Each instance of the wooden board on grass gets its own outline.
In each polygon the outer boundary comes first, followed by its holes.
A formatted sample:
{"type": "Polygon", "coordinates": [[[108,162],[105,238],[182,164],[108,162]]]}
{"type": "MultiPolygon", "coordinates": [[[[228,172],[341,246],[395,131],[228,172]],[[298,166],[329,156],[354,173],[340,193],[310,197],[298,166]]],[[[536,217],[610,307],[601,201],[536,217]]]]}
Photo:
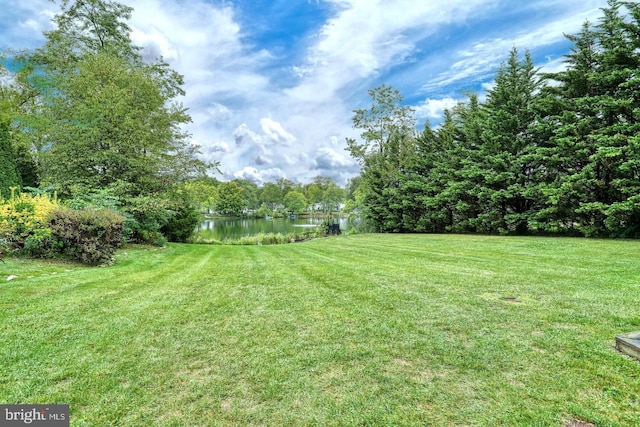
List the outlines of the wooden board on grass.
{"type": "Polygon", "coordinates": [[[639,331],[629,333],[616,336],[616,348],[621,352],[628,355],[640,360],[640,331],[639,331]]]}

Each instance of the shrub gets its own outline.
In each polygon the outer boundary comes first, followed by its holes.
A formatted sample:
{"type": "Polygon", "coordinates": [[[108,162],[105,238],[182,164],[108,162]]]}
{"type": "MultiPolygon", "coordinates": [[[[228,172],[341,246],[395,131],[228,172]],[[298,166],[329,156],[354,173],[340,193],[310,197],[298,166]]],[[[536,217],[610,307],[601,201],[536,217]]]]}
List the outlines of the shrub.
{"type": "Polygon", "coordinates": [[[5,257],[13,252],[13,245],[7,239],[1,238],[0,239],[0,261],[4,262],[5,257]]]}
{"type": "Polygon", "coordinates": [[[20,248],[28,237],[36,233],[47,229],[48,225],[48,215],[58,207],[58,201],[45,194],[41,194],[33,196],[28,194],[23,193],[8,200],[0,200],[0,237],[12,241],[14,246],[20,248]]]}
{"type": "Polygon", "coordinates": [[[58,258],[63,252],[63,243],[55,239],[49,228],[45,229],[38,229],[32,234],[25,238],[23,246],[19,253],[22,255],[34,258],[58,258]]]}
{"type": "Polygon", "coordinates": [[[167,207],[167,201],[157,197],[141,196],[126,199],[123,209],[125,211],[126,221],[124,225],[124,236],[126,240],[131,242],[152,244],[158,246],[163,246],[166,242],[166,238],[162,235],[161,228],[167,224],[169,219],[170,214],[167,207]]]}
{"type": "Polygon", "coordinates": [[[112,210],[106,209],[99,210],[91,209],[74,210],[66,208],[57,210],[53,213],[49,224],[53,238],[57,241],[63,253],[86,264],[94,265],[112,261],[114,253],[122,241],[125,218],[112,210]]]}
{"type": "Polygon", "coordinates": [[[310,231],[302,235],[291,233],[284,234],[280,233],[261,233],[250,236],[246,236],[236,240],[223,242],[226,244],[235,245],[275,245],[292,243],[309,239],[309,238],[316,237],[316,233],[314,231],[310,231]]]}
{"type": "Polygon", "coordinates": [[[246,236],[239,239],[231,242],[231,244],[240,245],[269,245],[289,243],[291,241],[286,236],[280,233],[261,233],[254,235],[250,236],[246,236]]]}
{"type": "Polygon", "coordinates": [[[161,229],[161,231],[166,238],[172,242],[187,242],[192,236],[196,228],[202,220],[202,217],[198,210],[189,204],[183,204],[185,205],[175,206],[168,211],[170,215],[166,223],[161,229]]]}

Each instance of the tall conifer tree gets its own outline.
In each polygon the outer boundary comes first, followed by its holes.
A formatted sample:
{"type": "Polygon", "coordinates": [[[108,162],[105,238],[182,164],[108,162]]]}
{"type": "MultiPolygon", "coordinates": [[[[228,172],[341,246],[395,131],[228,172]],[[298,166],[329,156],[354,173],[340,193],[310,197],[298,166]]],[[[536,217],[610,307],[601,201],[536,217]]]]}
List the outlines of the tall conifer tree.
{"type": "Polygon", "coordinates": [[[638,3],[610,0],[597,26],[586,23],[580,33],[569,37],[575,46],[567,57],[568,69],[552,77],[562,84],[554,89],[558,102],[565,108],[552,118],[558,122],[552,137],[556,150],[558,181],[549,195],[546,212],[557,215],[557,223],[568,229],[575,228],[586,236],[640,236],[640,153],[638,135],[640,131],[640,94],[639,88],[640,56],[637,50],[640,46],[640,13],[638,3]]]}
{"type": "Polygon", "coordinates": [[[489,91],[487,101],[484,107],[485,114],[483,126],[481,154],[483,159],[484,184],[478,195],[482,211],[479,216],[479,231],[504,233],[509,232],[525,233],[528,229],[528,219],[535,207],[535,200],[529,195],[529,190],[533,183],[533,175],[536,166],[531,157],[534,142],[532,136],[532,127],[535,117],[534,104],[540,84],[540,79],[529,53],[521,60],[515,47],[511,52],[509,59],[498,71],[495,81],[495,86],[489,91]]]}

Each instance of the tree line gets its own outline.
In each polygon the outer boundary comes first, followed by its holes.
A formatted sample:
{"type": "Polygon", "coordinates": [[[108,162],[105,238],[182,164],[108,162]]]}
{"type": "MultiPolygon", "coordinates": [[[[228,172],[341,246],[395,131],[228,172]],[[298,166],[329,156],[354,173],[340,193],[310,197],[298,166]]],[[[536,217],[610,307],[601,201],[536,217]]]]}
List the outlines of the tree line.
{"type": "Polygon", "coordinates": [[[265,216],[292,213],[321,213],[325,214],[339,211],[343,202],[347,196],[346,191],[328,177],[317,176],[311,183],[305,184],[298,183],[284,178],[278,179],[275,183],[269,182],[265,183],[260,187],[253,182],[245,179],[238,179],[226,182],[221,182],[212,177],[201,178],[185,183],[184,188],[197,203],[200,210],[205,212],[236,216],[243,215],[265,216]]]}
{"type": "Polygon", "coordinates": [[[606,237],[640,237],[640,5],[634,2],[609,0],[597,24],[585,22],[579,33],[567,36],[573,46],[565,58],[566,70],[555,73],[543,73],[535,66],[529,53],[520,54],[515,47],[497,72],[495,83],[482,102],[476,94],[468,94],[466,101],[445,112],[443,122],[434,130],[427,124],[422,132],[415,131],[416,121],[411,108],[402,105],[402,95],[390,86],[383,85],[369,91],[373,102],[371,108],[354,110],[354,127],[362,130],[361,140],[347,139],[349,153],[362,165],[357,202],[370,229],[383,232],[464,232],[514,234],[553,234],[606,237]]]}

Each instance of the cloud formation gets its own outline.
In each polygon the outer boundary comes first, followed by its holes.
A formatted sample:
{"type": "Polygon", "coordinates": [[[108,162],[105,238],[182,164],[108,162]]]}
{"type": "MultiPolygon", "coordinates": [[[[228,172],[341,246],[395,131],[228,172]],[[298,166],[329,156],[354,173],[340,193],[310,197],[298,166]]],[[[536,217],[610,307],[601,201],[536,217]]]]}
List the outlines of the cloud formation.
{"type": "Polygon", "coordinates": [[[451,97],[447,97],[440,99],[433,99],[427,98],[425,101],[414,108],[416,117],[420,119],[424,119],[435,120],[439,119],[444,115],[444,111],[453,109],[458,103],[464,101],[463,99],[455,99],[451,97]]]}
{"type": "MultiPolygon", "coordinates": [[[[446,108],[452,108],[469,90],[482,94],[513,47],[530,50],[537,65],[556,70],[562,68],[562,56],[569,48],[563,33],[576,33],[586,18],[596,22],[607,0],[565,0],[561,2],[545,0],[458,0],[419,2],[412,0],[322,0],[311,2],[261,3],[261,10],[248,0],[119,0],[135,9],[130,23],[132,41],[143,47],[146,58],[162,57],[185,77],[186,96],[180,100],[189,110],[193,120],[187,129],[207,160],[220,161],[223,180],[242,178],[262,183],[282,178],[308,183],[317,175],[329,176],[342,183],[358,173],[358,166],[345,150],[345,138],[359,135],[351,126],[352,110],[369,106],[367,90],[385,82],[399,89],[419,117],[437,124],[446,108]]],[[[44,0],[6,4],[10,0],[0,0],[0,19],[7,24],[0,31],[1,46],[33,48],[43,43],[42,31],[50,28],[56,5],[44,0]]]]}

